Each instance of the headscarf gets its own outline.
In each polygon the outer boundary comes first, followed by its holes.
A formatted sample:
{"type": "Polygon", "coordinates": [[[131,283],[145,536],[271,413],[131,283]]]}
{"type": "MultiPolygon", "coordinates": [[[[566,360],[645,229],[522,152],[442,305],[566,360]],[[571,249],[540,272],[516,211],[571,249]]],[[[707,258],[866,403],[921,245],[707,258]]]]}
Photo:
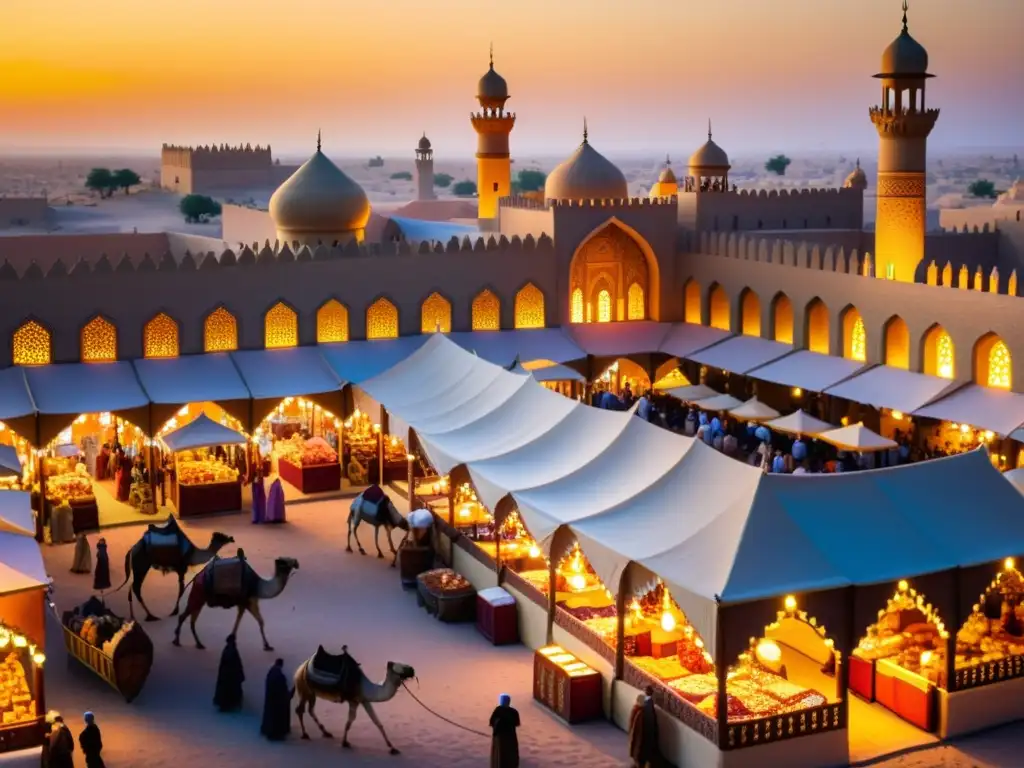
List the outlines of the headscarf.
{"type": "Polygon", "coordinates": [[[507,694],[501,694],[499,697],[499,706],[509,706],[511,702],[511,697],[507,694]]]}

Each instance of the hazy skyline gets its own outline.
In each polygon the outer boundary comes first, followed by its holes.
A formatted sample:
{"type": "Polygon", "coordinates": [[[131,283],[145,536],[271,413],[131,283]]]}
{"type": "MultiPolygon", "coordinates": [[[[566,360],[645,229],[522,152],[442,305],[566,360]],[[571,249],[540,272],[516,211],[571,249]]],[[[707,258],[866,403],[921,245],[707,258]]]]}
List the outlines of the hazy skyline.
{"type": "MultiPolygon", "coordinates": [[[[388,0],[379,6],[340,0],[256,0],[211,4],[204,0],[94,0],[88,4],[59,0],[49,3],[5,3],[0,15],[0,150],[63,148],[155,153],[161,143],[271,143],[277,155],[311,152],[319,127],[330,155],[410,154],[422,130],[428,133],[438,154],[469,158],[476,146],[469,120],[477,79],[486,71],[489,42],[494,41],[496,69],[507,79],[517,123],[512,136],[513,154],[562,155],[577,145],[584,113],[589,119],[592,143],[607,153],[644,151],[688,154],[704,140],[709,116],[718,142],[732,152],[871,149],[878,141],[866,111],[880,96],[875,74],[883,48],[900,32],[900,0],[728,0],[700,5],[672,0],[638,0],[629,4],[607,0],[527,0],[476,7],[463,0],[388,0]]],[[[928,49],[934,79],[928,85],[928,104],[943,110],[930,144],[936,148],[1022,145],[1024,61],[1018,48],[1024,10],[1021,0],[986,0],[983,13],[969,0],[916,1],[909,12],[911,34],[928,49]]]]}

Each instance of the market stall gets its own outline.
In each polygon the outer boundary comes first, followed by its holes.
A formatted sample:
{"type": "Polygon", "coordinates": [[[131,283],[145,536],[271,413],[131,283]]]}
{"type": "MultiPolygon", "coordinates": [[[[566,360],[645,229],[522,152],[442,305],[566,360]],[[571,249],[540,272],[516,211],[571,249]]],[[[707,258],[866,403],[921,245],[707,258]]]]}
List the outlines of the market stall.
{"type": "Polygon", "coordinates": [[[220,512],[240,511],[242,507],[241,485],[238,470],[225,462],[225,454],[220,455],[213,449],[221,446],[245,444],[247,438],[239,432],[217,423],[202,413],[188,424],[163,436],[162,441],[175,456],[172,481],[172,500],[180,518],[220,512]]]}
{"type": "Polygon", "coordinates": [[[86,530],[96,530],[99,526],[99,510],[93,481],[74,446],[61,446],[54,452],[58,455],[43,458],[42,464],[45,481],[46,520],[50,520],[56,510],[65,505],[71,506],[74,533],[86,530]],[[68,448],[72,450],[63,451],[59,448],[68,448]]]}
{"type": "Polygon", "coordinates": [[[278,473],[280,477],[304,494],[322,493],[341,490],[341,468],[337,453],[322,437],[315,437],[305,440],[300,433],[294,433],[291,438],[278,442],[276,446],[278,473]]]}

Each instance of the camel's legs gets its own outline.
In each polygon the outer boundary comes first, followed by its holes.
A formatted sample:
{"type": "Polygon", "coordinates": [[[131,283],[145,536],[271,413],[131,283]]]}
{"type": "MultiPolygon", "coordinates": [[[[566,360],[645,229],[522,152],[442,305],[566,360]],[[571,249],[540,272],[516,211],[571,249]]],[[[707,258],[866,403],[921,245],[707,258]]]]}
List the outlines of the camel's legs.
{"type": "MultiPolygon", "coordinates": [[[[307,694],[296,684],[296,691],[299,696],[299,702],[295,710],[301,729],[301,738],[305,740],[309,740],[309,736],[306,731],[304,723],[304,714],[307,704],[307,694]]],[[[308,695],[312,697],[312,693],[308,695]]]]}
{"type": "Polygon", "coordinates": [[[196,623],[198,616],[202,609],[201,605],[194,608],[194,612],[190,612],[190,628],[196,644],[197,649],[204,649],[205,647],[198,637],[196,630],[196,623]]]}
{"type": "Polygon", "coordinates": [[[357,547],[360,554],[365,555],[365,551],[360,542],[358,535],[358,529],[362,520],[361,516],[357,514],[354,518],[354,522],[350,528],[350,535],[354,536],[356,541],[357,547]]]}
{"type": "Polygon", "coordinates": [[[378,554],[378,558],[382,559],[384,556],[379,543],[379,539],[380,525],[374,525],[374,534],[375,544],[378,554]]]}
{"type": "MultiPolygon", "coordinates": [[[[264,620],[260,611],[258,599],[251,599],[245,607],[254,617],[258,624],[263,642],[265,651],[274,651],[273,647],[269,643],[265,635],[265,629],[264,620]]],[[[241,618],[243,609],[239,609],[239,621],[241,618]]],[[[236,632],[237,630],[237,622],[236,624],[236,632]]]]}
{"type": "Polygon", "coordinates": [[[237,635],[238,630],[245,611],[245,606],[240,604],[237,608],[237,614],[235,622],[232,630],[232,634],[237,635]]]}
{"type": "Polygon", "coordinates": [[[310,716],[319,728],[324,738],[333,738],[333,734],[326,730],[326,729],[317,717],[314,710],[316,700],[315,696],[309,701],[308,710],[310,716]]]}
{"type": "Polygon", "coordinates": [[[174,609],[170,615],[173,616],[177,616],[179,612],[179,604],[185,590],[185,570],[181,570],[177,572],[179,590],[174,609]]]}
{"type": "MultiPolygon", "coordinates": [[[[346,551],[350,553],[353,551],[351,546],[351,542],[353,533],[353,522],[354,512],[350,511],[350,514],[347,523],[347,542],[346,551]]],[[[358,543],[358,536],[357,538],[357,545],[358,543]]]]}
{"type": "Polygon", "coordinates": [[[379,729],[392,755],[396,755],[399,754],[399,750],[390,742],[383,726],[369,702],[363,701],[362,704],[372,721],[379,729]]]}
{"type": "Polygon", "coordinates": [[[342,742],[342,746],[349,749],[351,746],[348,740],[348,734],[351,727],[356,719],[358,710],[358,703],[354,701],[349,701],[349,710],[342,742]]]}
{"type": "Polygon", "coordinates": [[[134,578],[130,588],[129,597],[130,615],[133,615],[131,609],[131,596],[133,593],[146,613],[145,621],[157,621],[158,617],[154,616],[150,611],[143,600],[141,592],[143,582],[147,571],[137,571],[133,565],[134,578]]]}

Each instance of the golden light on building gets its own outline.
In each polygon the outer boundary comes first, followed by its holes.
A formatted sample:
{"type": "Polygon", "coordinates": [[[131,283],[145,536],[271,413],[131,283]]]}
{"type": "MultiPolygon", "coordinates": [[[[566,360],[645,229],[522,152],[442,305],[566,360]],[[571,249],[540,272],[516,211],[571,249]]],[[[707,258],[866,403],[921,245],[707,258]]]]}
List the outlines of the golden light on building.
{"type": "Polygon", "coordinates": [[[807,348],[813,352],[828,355],[830,351],[830,321],[827,306],[819,299],[814,299],[806,308],[807,348]]]}
{"type": "Polygon", "coordinates": [[[545,305],[543,292],[532,283],[528,283],[515,294],[514,309],[514,325],[516,329],[529,329],[545,327],[545,305]]]}
{"type": "Polygon", "coordinates": [[[684,291],[684,319],[686,323],[700,325],[702,322],[701,287],[697,282],[691,279],[685,284],[684,291]]]}
{"type": "Polygon", "coordinates": [[[428,333],[439,332],[448,334],[451,330],[451,316],[452,312],[451,303],[439,293],[434,292],[425,299],[421,306],[421,333],[428,333]]]}
{"type": "Polygon", "coordinates": [[[954,377],[954,352],[952,339],[948,333],[944,330],[940,332],[936,341],[936,354],[937,358],[936,371],[938,376],[942,378],[951,379],[954,377]]]}
{"type": "Polygon", "coordinates": [[[218,307],[204,319],[204,351],[208,353],[233,351],[238,349],[238,327],[237,320],[233,314],[224,307],[218,307]]]}
{"type": "Polygon", "coordinates": [[[143,336],[144,358],[170,358],[179,356],[179,333],[178,324],[169,316],[165,313],[159,313],[144,326],[143,336]]]}
{"type": "Polygon", "coordinates": [[[715,285],[710,293],[709,298],[710,323],[711,327],[727,331],[731,330],[730,303],[725,291],[720,285],[715,285]]]}
{"type": "Polygon", "coordinates": [[[644,291],[639,283],[634,282],[629,287],[627,294],[627,320],[642,320],[646,319],[644,291]]]}
{"type": "Polygon", "coordinates": [[[82,362],[112,362],[117,360],[117,332],[116,327],[102,316],[96,316],[82,328],[80,341],[81,345],[80,358],[82,362]]]}
{"type": "Polygon", "coordinates": [[[988,365],[987,386],[1002,389],[1010,389],[1012,381],[1012,361],[1008,346],[1000,340],[991,345],[988,354],[988,365]]]}
{"type": "Polygon", "coordinates": [[[862,362],[866,362],[866,330],[862,318],[858,316],[855,320],[851,331],[850,348],[850,358],[855,361],[862,362]]]}
{"type": "Polygon", "coordinates": [[[339,301],[332,299],[326,302],[318,309],[316,317],[317,343],[328,343],[347,342],[349,338],[349,320],[348,309],[339,301]]]}
{"type": "Polygon", "coordinates": [[[265,347],[269,349],[294,347],[298,345],[298,317],[295,311],[282,302],[278,302],[266,312],[264,319],[265,339],[265,347]]]}
{"type": "Polygon", "coordinates": [[[784,600],[784,606],[786,611],[791,613],[795,611],[797,607],[797,603],[796,598],[792,595],[787,595],[784,600]]]}
{"type": "Polygon", "coordinates": [[[577,288],[572,291],[571,298],[571,302],[570,310],[572,323],[584,323],[584,309],[583,292],[581,288],[577,288]]]}
{"type": "Polygon", "coordinates": [[[597,322],[602,323],[606,323],[611,321],[611,300],[610,293],[606,290],[601,290],[598,295],[597,300],[597,322]]]}
{"type": "Polygon", "coordinates": [[[51,333],[40,324],[34,321],[28,321],[22,325],[14,332],[12,340],[13,361],[14,365],[44,365],[51,363],[51,333]]]}
{"type": "Polygon", "coordinates": [[[787,295],[780,293],[775,298],[773,302],[774,340],[786,344],[793,344],[794,336],[794,316],[792,303],[787,295]]]}
{"type": "Polygon", "coordinates": [[[397,338],[399,333],[399,316],[397,307],[387,299],[381,296],[366,310],[366,334],[368,339],[376,339],[397,338]]]}
{"type": "Polygon", "coordinates": [[[1004,569],[1008,571],[1015,569],[1015,562],[1014,558],[1007,557],[1004,562],[1004,569]]]}
{"type": "Polygon", "coordinates": [[[497,296],[488,289],[484,289],[473,300],[471,310],[472,331],[496,331],[500,329],[500,302],[497,296]]]}

